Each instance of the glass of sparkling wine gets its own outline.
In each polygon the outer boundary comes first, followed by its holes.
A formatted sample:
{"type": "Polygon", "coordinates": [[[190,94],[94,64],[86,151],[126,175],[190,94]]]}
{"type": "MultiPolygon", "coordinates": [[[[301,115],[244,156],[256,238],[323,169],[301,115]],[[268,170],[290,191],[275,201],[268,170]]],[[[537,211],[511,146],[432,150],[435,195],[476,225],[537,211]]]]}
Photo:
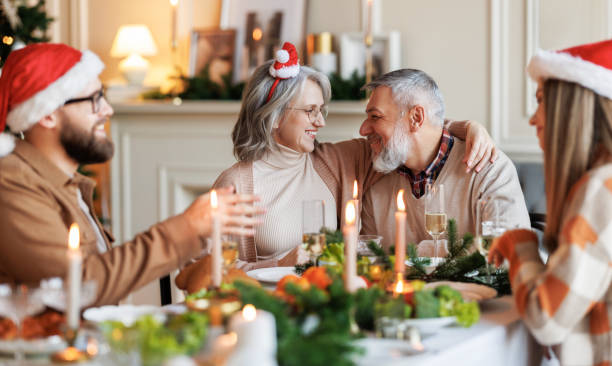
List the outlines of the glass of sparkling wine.
{"type": "MultiPolygon", "coordinates": [[[[511,225],[508,215],[511,205],[515,202],[512,198],[501,196],[489,196],[478,200],[477,215],[477,234],[475,242],[476,247],[480,254],[487,258],[489,250],[495,238],[501,236],[511,225]]],[[[484,282],[491,284],[493,279],[491,275],[491,267],[488,261],[485,265],[486,275],[484,282]]]]}
{"type": "Polygon", "coordinates": [[[308,253],[311,261],[316,262],[316,260],[321,254],[326,245],[325,234],[320,231],[325,225],[325,202],[322,200],[310,200],[302,202],[302,244],[303,248],[308,253]]]}
{"type": "Polygon", "coordinates": [[[233,267],[238,257],[238,244],[240,240],[240,236],[230,235],[223,235],[222,238],[222,250],[223,266],[223,270],[224,274],[228,273],[229,269],[233,267]]]}
{"type": "Polygon", "coordinates": [[[438,240],[440,236],[446,232],[447,222],[447,217],[445,209],[444,186],[443,184],[438,185],[428,184],[426,188],[425,201],[425,225],[427,232],[431,235],[434,240],[434,255],[433,264],[436,265],[440,261],[438,253],[438,240]]]}

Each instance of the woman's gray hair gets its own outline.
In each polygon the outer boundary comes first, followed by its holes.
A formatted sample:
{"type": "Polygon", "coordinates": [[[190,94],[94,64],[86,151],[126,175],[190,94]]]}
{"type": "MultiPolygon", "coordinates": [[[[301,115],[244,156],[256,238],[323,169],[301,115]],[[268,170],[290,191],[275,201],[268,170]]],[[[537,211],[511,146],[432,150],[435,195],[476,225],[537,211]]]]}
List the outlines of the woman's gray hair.
{"type": "Polygon", "coordinates": [[[276,144],[272,135],[273,129],[277,121],[281,119],[292,100],[301,93],[307,80],[311,80],[318,84],[321,88],[325,104],[328,104],[331,97],[331,88],[327,76],[307,66],[301,66],[299,74],[295,78],[281,79],[276,87],[270,100],[266,102],[270,90],[275,80],[268,71],[274,61],[270,60],[257,68],[244,89],[241,108],[238,119],[232,132],[232,137],[235,157],[240,161],[252,161],[260,159],[265,152],[273,148],[276,144]]]}
{"type": "Polygon", "coordinates": [[[443,97],[434,79],[424,72],[416,69],[400,69],[385,74],[363,87],[368,90],[373,90],[378,87],[383,86],[389,87],[392,91],[393,98],[402,111],[409,109],[416,105],[422,105],[429,113],[431,123],[437,125],[443,125],[445,114],[445,107],[443,97]]]}

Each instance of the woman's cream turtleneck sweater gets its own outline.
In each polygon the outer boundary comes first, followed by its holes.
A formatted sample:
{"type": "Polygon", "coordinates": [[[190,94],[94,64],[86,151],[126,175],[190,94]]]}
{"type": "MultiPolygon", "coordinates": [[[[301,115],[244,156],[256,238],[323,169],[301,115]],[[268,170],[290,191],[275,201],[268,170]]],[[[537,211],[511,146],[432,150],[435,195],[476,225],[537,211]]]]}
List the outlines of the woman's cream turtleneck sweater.
{"type": "Polygon", "coordinates": [[[274,258],[279,259],[302,242],[302,201],[309,200],[325,200],[325,226],[335,231],[337,224],[336,202],[328,187],[314,168],[311,154],[298,152],[284,146],[278,145],[278,149],[270,150],[263,159],[253,162],[253,193],[260,196],[262,204],[267,208],[263,224],[257,230],[254,238],[259,260],[274,258]]]}

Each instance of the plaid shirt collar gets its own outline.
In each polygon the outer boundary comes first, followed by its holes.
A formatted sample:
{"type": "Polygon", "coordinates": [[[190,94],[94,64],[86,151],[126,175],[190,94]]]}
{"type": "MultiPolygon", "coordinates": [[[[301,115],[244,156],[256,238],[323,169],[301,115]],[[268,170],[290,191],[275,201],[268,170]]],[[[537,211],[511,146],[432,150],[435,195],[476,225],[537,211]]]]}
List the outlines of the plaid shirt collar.
{"type": "Polygon", "coordinates": [[[415,174],[408,168],[403,165],[397,169],[398,173],[408,179],[410,183],[412,192],[415,197],[418,198],[422,197],[425,193],[425,189],[426,185],[431,183],[433,184],[439,175],[450,153],[454,143],[454,139],[450,134],[446,128],[444,128],[440,142],[440,146],[437,154],[433,161],[422,171],[416,174],[415,174]]]}

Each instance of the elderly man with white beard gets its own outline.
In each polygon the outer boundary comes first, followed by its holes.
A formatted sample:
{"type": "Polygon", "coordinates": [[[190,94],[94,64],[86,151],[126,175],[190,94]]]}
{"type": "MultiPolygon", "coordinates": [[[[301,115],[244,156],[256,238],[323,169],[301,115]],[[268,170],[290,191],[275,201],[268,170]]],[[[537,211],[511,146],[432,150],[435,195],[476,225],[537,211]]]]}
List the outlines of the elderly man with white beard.
{"type": "Polygon", "coordinates": [[[529,217],[515,167],[507,156],[501,152],[495,164],[489,164],[479,172],[466,173],[462,160],[466,147],[464,142],[451,136],[444,126],[444,101],[435,81],[423,71],[411,69],[401,69],[386,74],[365,86],[373,92],[366,108],[367,117],[360,128],[360,134],[367,137],[374,154],[374,166],[376,170],[387,174],[365,194],[362,212],[362,233],[383,235],[382,245],[387,248],[394,243],[395,227],[396,196],[399,189],[404,189],[407,215],[407,242],[417,244],[426,239],[432,239],[425,229],[425,189],[427,185],[438,186],[443,184],[445,188],[445,208],[447,217],[455,219],[460,237],[466,232],[476,233],[477,199],[493,196],[510,197],[514,202],[504,214],[509,219],[511,227],[530,227],[529,217]]]}

